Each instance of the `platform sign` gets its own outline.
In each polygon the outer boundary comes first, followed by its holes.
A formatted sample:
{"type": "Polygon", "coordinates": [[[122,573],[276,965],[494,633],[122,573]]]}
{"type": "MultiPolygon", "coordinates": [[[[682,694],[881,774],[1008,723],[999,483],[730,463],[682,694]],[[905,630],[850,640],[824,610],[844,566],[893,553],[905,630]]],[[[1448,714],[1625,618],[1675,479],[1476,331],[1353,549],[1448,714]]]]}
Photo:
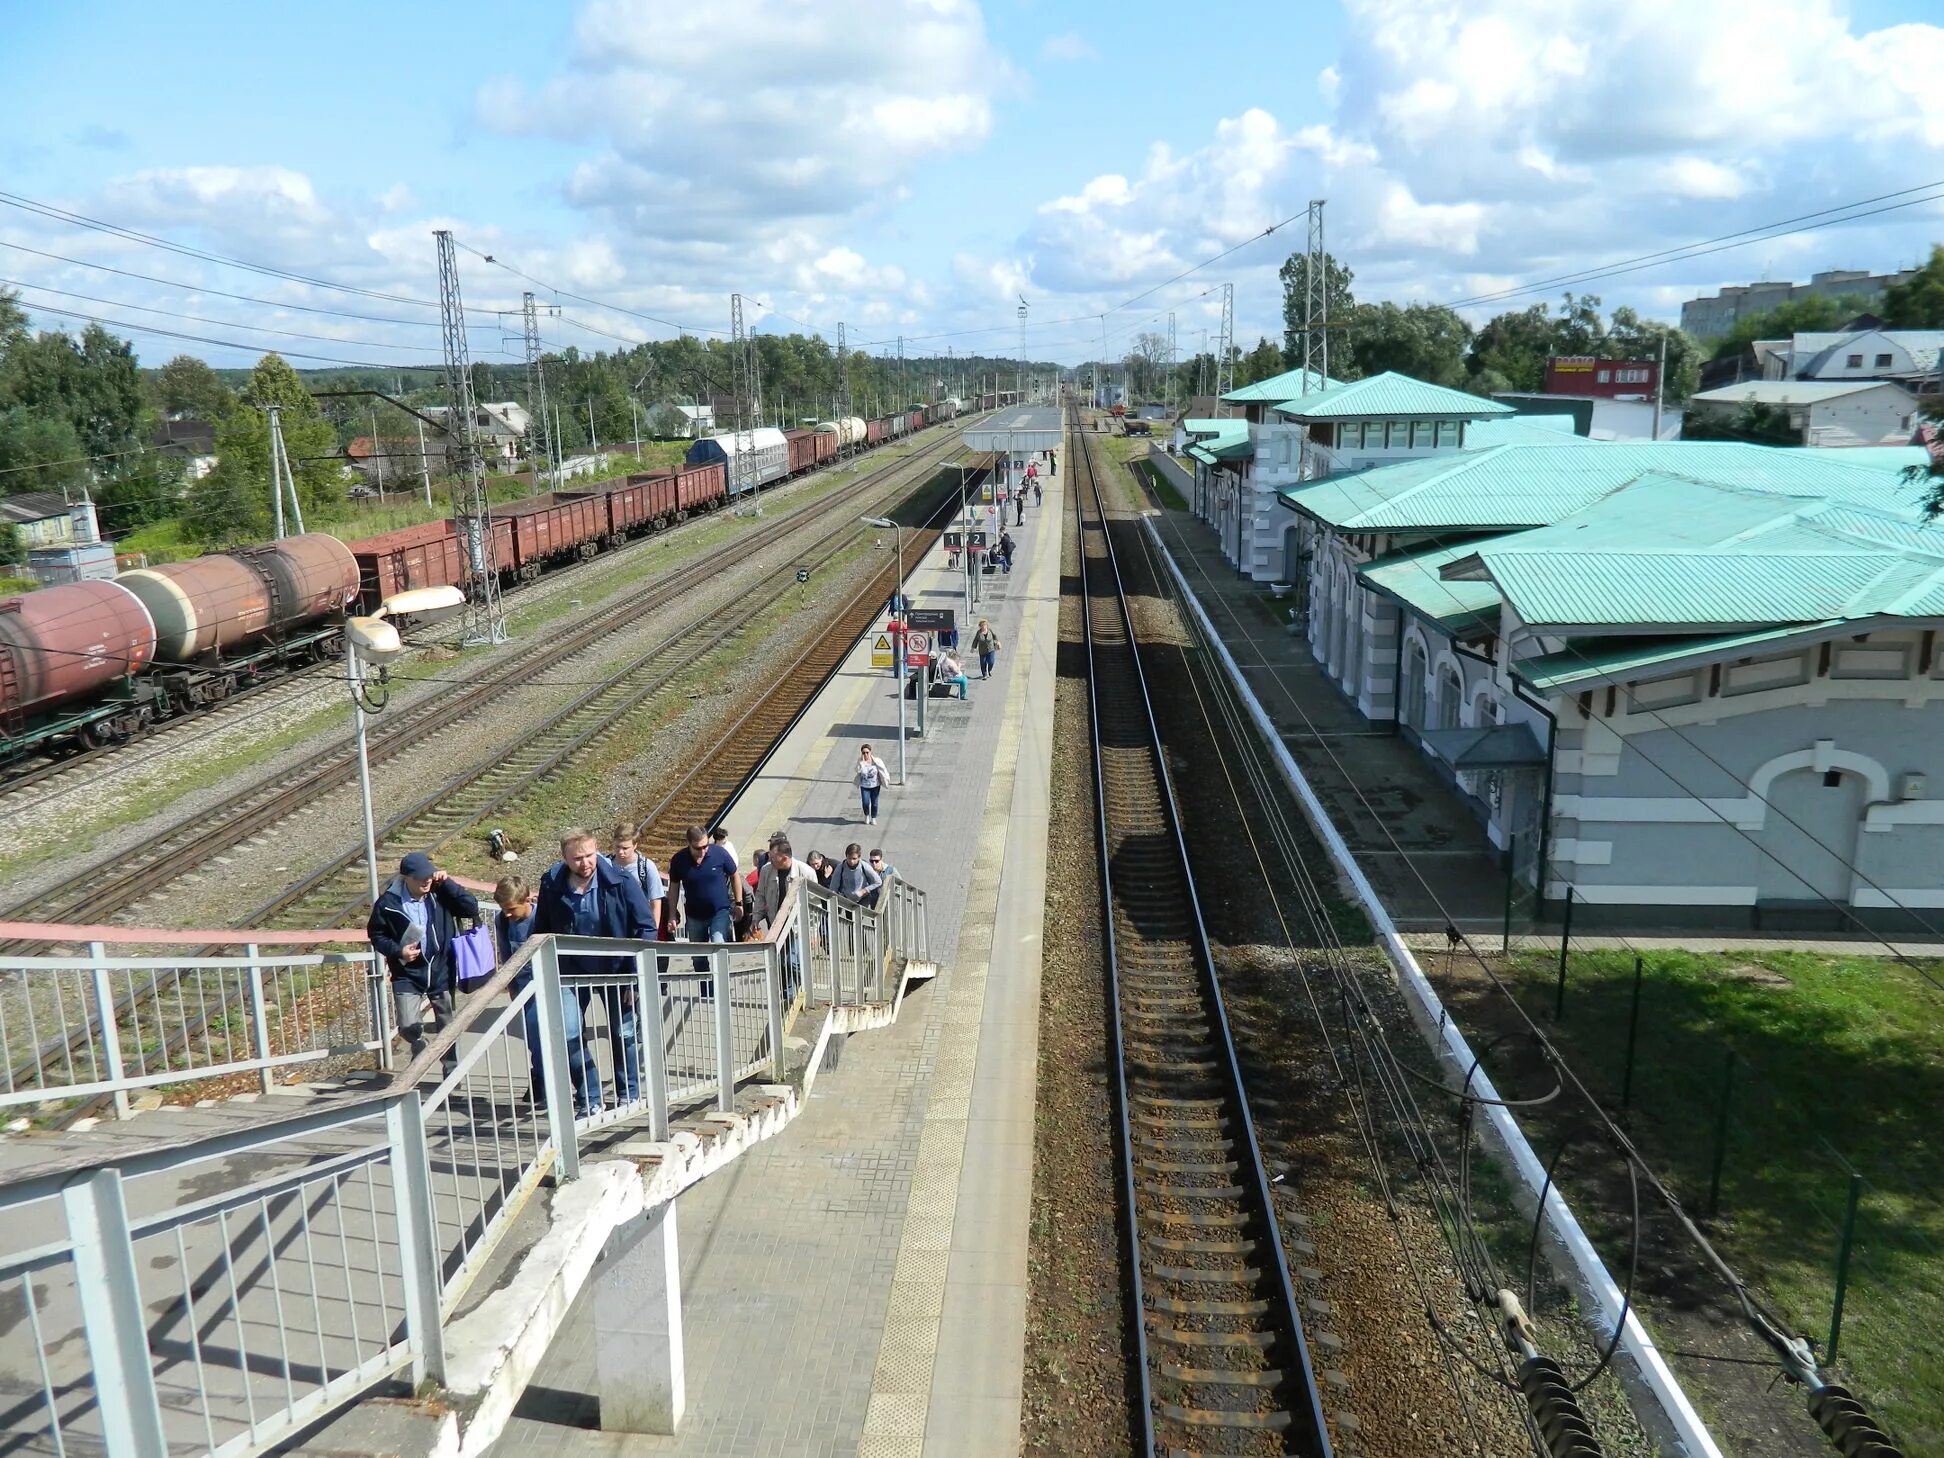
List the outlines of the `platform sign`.
{"type": "Polygon", "coordinates": [[[988,546],[988,533],[983,530],[968,532],[968,547],[971,552],[977,553],[986,551],[988,546]]]}
{"type": "Polygon", "coordinates": [[[872,645],[871,668],[876,669],[892,669],[895,665],[892,643],[888,634],[880,633],[872,645]]]}
{"type": "Polygon", "coordinates": [[[913,630],[936,634],[952,632],[956,626],[954,609],[914,608],[909,616],[909,625],[913,630]]]}
{"type": "Polygon", "coordinates": [[[948,531],[943,534],[943,544],[946,551],[950,553],[955,553],[962,550],[962,534],[957,531],[948,531]]]}
{"type": "Polygon", "coordinates": [[[909,631],[905,636],[905,660],[908,667],[923,668],[928,664],[931,648],[931,639],[929,634],[921,631],[909,631]]]}

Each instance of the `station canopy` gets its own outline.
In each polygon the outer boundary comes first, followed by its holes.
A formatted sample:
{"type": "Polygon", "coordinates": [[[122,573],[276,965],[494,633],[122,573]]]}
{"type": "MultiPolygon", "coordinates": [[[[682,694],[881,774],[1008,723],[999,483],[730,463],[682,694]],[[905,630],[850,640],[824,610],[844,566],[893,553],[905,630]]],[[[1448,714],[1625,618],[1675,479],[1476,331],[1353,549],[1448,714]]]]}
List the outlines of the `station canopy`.
{"type": "Polygon", "coordinates": [[[1019,455],[1034,452],[1060,449],[1062,442],[1061,410],[1054,407],[1036,408],[1003,408],[980,425],[967,429],[964,434],[967,447],[972,451],[1019,455]]]}

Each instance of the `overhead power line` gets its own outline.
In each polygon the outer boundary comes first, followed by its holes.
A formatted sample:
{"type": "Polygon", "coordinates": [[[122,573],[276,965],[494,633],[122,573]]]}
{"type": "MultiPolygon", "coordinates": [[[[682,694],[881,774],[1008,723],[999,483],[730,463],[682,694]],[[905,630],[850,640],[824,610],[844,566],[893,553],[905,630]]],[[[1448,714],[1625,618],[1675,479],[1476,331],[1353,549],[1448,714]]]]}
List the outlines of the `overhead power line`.
{"type": "MultiPolygon", "coordinates": [[[[150,325],[144,325],[70,309],[35,304],[29,306],[36,312],[76,319],[131,333],[169,338],[256,353],[267,352],[262,342],[240,341],[196,334],[150,325]]],[[[394,372],[405,370],[418,371],[441,368],[437,365],[352,359],[298,350],[271,350],[281,356],[318,361],[329,364],[394,372]]]]}
{"type": "Polygon", "coordinates": [[[1455,309],[1502,301],[1550,288],[1636,272],[1665,262],[1680,262],[1806,230],[1803,225],[1821,219],[1828,225],[1854,221],[1934,201],[1944,201],[1944,178],[1915,186],[1850,202],[1702,240],[1509,287],[1447,302],[1443,307],[1455,309]]]}
{"type": "Polygon", "coordinates": [[[718,328],[682,323],[560,288],[536,277],[494,254],[486,253],[455,238],[454,244],[479,258],[561,298],[565,298],[673,329],[679,333],[723,335],[729,332],[718,328]]]}
{"type": "Polygon", "coordinates": [[[415,328],[436,328],[436,321],[376,315],[242,294],[166,278],[54,253],[9,240],[0,239],[0,247],[53,261],[181,290],[189,293],[222,298],[278,309],[415,328]]]}
{"type": "MultiPolygon", "coordinates": [[[[45,293],[111,307],[123,308],[194,322],[317,342],[368,345],[372,347],[436,351],[438,346],[410,344],[393,344],[306,333],[202,316],[94,296],[0,276],[0,285],[37,293],[45,293]]],[[[28,302],[30,309],[42,306],[28,302]]]]}
{"type": "Polygon", "coordinates": [[[241,259],[180,243],[0,190],[0,203],[46,218],[114,236],[202,261],[240,269],[317,288],[395,303],[433,309],[439,308],[437,301],[339,283],[267,264],[241,259]]]}

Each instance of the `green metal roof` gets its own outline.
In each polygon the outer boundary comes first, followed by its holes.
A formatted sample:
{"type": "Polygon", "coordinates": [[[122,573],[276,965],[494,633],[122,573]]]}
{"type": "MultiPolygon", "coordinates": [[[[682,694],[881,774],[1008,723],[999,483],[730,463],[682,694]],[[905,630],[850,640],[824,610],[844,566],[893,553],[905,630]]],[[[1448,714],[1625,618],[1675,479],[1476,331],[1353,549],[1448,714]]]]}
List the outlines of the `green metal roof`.
{"type": "Polygon", "coordinates": [[[1603,443],[1575,433],[1571,415],[1519,415],[1471,421],[1465,428],[1464,450],[1477,450],[1499,445],[1516,444],[1597,446],[1603,443]]]}
{"type": "Polygon", "coordinates": [[[1838,621],[1812,624],[1790,624],[1757,631],[1705,637],[1671,637],[1663,635],[1622,640],[1602,639],[1594,649],[1574,649],[1521,660],[1514,665],[1518,677],[1540,692],[1568,690],[1584,684],[1652,678],[1675,672],[1685,663],[1696,665],[1811,632],[1842,628],[1838,621]]]}
{"type": "Polygon", "coordinates": [[[1488,540],[1442,569],[1448,577],[1489,577],[1527,625],[1556,628],[1660,628],[1695,632],[1878,617],[1928,619],[1944,616],[1944,532],[1908,515],[1889,517],[1847,504],[1662,475],[1646,475],[1554,526],[1488,540]]]}
{"type": "Polygon", "coordinates": [[[1866,446],[1833,448],[1844,464],[1872,466],[1888,470],[1901,470],[1913,466],[1929,469],[1931,453],[1921,445],[1898,446],[1866,446]]]}
{"type": "Polygon", "coordinates": [[[1476,555],[1480,544],[1473,542],[1406,555],[1391,556],[1359,567],[1358,573],[1374,590],[1396,600],[1455,636],[1463,636],[1479,626],[1495,625],[1503,597],[1498,587],[1488,579],[1446,580],[1440,576],[1442,567],[1476,555]]]}
{"type": "Polygon", "coordinates": [[[1226,427],[1236,422],[1220,418],[1191,418],[1182,420],[1182,428],[1190,437],[1218,434],[1226,427]]]}
{"type": "Polygon", "coordinates": [[[1213,429],[1189,447],[1188,454],[1211,464],[1219,460],[1236,459],[1252,454],[1253,448],[1247,421],[1225,420],[1203,422],[1213,429]]]}
{"type": "Polygon", "coordinates": [[[1326,376],[1322,377],[1319,385],[1316,375],[1298,368],[1236,389],[1222,396],[1223,400],[1231,402],[1268,402],[1274,404],[1299,399],[1311,394],[1320,394],[1342,383],[1326,376]]]}
{"type": "Polygon", "coordinates": [[[1342,531],[1489,531],[1549,525],[1586,508],[1630,480],[1655,471],[1786,495],[1823,497],[1900,516],[1910,516],[1925,490],[1878,465],[1847,463],[1853,451],[1777,448],[1738,442],[1665,442],[1549,445],[1510,445],[1433,455],[1328,478],[1281,492],[1288,505],[1342,531]]]}
{"type": "Polygon", "coordinates": [[[1384,373],[1338,385],[1307,397],[1292,399],[1277,406],[1279,412],[1301,420],[1327,421],[1344,419],[1435,418],[1474,420],[1514,415],[1514,409],[1504,403],[1425,382],[1393,372],[1384,373]]]}

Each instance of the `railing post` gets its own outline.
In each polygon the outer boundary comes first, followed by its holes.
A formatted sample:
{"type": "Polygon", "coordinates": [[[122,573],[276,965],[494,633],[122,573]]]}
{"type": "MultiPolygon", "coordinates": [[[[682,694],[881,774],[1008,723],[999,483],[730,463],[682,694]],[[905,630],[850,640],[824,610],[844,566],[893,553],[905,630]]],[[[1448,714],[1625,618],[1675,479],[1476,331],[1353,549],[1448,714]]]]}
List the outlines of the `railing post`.
{"type": "Polygon", "coordinates": [[[765,962],[771,1083],[781,1083],[784,1075],[783,1052],[784,977],[786,943],[780,939],[766,946],[765,962]]]}
{"type": "Polygon", "coordinates": [[[735,1103],[735,1078],[736,1068],[733,1038],[729,954],[723,950],[710,953],[715,1006],[715,1048],[717,1064],[717,1107],[723,1113],[733,1112],[735,1103]]]}
{"type": "Polygon", "coordinates": [[[258,960],[259,950],[257,943],[245,945],[245,954],[249,961],[247,973],[252,1034],[256,1056],[260,1062],[259,1087],[266,1095],[274,1090],[273,1073],[268,1061],[271,1054],[263,980],[263,970],[258,960]]]}
{"type": "Polygon", "coordinates": [[[168,1452],[152,1365],[137,1268],[119,1173],[109,1166],[79,1175],[61,1191],[72,1245],[75,1279],[106,1453],[137,1458],[165,1458],[168,1452]]]}
{"type": "Polygon", "coordinates": [[[665,1028],[657,956],[654,952],[645,950],[636,954],[638,1011],[637,1026],[640,1043],[641,1074],[645,1082],[650,1116],[650,1138],[659,1142],[669,1138],[669,1109],[665,1028]]]}
{"type": "Polygon", "coordinates": [[[925,893],[921,890],[918,894],[920,960],[928,964],[932,961],[929,948],[928,904],[925,893]]]}
{"type": "Polygon", "coordinates": [[[394,1066],[393,1037],[390,993],[386,971],[379,954],[375,951],[368,954],[367,988],[374,1040],[377,1046],[377,1067],[383,1071],[391,1071],[394,1066]]]}
{"type": "Polygon", "coordinates": [[[395,1095],[385,1110],[402,1276],[407,1339],[413,1355],[413,1385],[429,1379],[443,1384],[445,1376],[441,1298],[442,1277],[431,1186],[431,1172],[419,1096],[415,1090],[395,1095]]]}
{"type": "Polygon", "coordinates": [[[809,887],[800,879],[793,884],[797,905],[797,925],[800,936],[800,992],[806,1006],[815,999],[815,960],[817,953],[814,931],[814,905],[809,887]]]}
{"type": "Polygon", "coordinates": [[[130,1117],[130,1106],[127,1091],[121,1086],[125,1075],[122,1051],[106,959],[105,942],[92,941],[88,945],[97,1018],[109,1080],[114,1084],[113,1104],[118,1120],[130,1117]]]}
{"type": "Polygon", "coordinates": [[[555,1176],[558,1183],[578,1178],[578,1144],[574,1113],[571,1055],[565,1028],[564,995],[557,944],[549,937],[541,942],[530,964],[533,974],[531,988],[539,1029],[549,1131],[556,1153],[555,1176]]]}

